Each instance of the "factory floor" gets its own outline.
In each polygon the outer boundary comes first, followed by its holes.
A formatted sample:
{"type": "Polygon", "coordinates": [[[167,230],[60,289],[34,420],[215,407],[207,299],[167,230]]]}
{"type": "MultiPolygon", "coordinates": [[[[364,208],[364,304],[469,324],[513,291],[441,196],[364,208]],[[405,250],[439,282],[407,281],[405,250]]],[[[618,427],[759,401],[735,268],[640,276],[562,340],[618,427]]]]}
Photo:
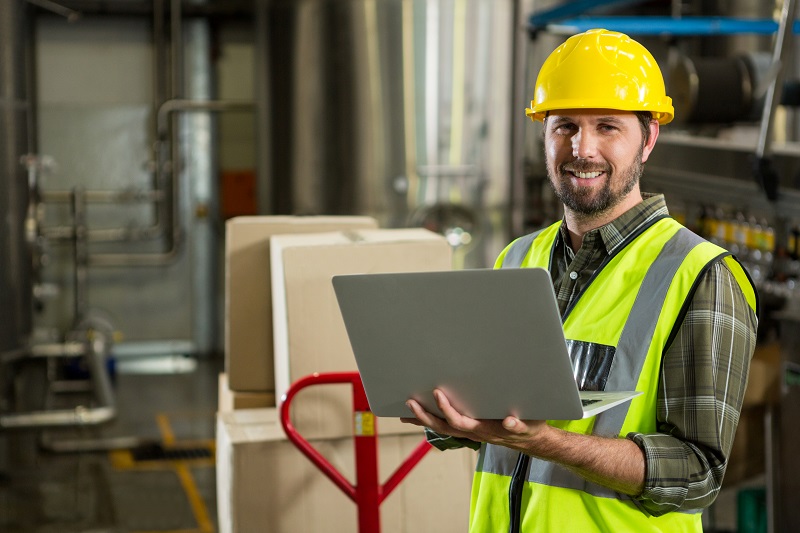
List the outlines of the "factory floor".
{"type": "MultiPolygon", "coordinates": [[[[119,368],[114,377],[114,395],[117,405],[117,418],[100,426],[77,429],[0,431],[0,533],[208,533],[217,531],[215,462],[215,419],[218,389],[218,376],[224,366],[221,359],[191,359],[180,364],[148,370],[144,367],[119,368]]],[[[734,533],[737,528],[736,498],[739,487],[723,490],[715,505],[703,515],[706,531],[714,533],[734,533]]],[[[33,386],[26,388],[25,395],[42,396],[40,388],[33,386]]],[[[80,402],[79,396],[59,399],[64,403],[80,402]]],[[[763,480],[756,479],[755,486],[763,485],[763,480]]]]}
{"type": "MultiPolygon", "coordinates": [[[[221,359],[191,359],[154,370],[130,365],[115,372],[113,389],[117,408],[116,419],[95,427],[36,430],[0,430],[0,531],[7,533],[88,533],[157,532],[203,533],[216,531],[216,484],[214,462],[215,417],[217,402],[217,379],[223,365],[221,359]]],[[[26,389],[26,395],[41,395],[35,385],[26,389]]],[[[77,402],[79,397],[59,398],[59,402],[77,402]]]]}

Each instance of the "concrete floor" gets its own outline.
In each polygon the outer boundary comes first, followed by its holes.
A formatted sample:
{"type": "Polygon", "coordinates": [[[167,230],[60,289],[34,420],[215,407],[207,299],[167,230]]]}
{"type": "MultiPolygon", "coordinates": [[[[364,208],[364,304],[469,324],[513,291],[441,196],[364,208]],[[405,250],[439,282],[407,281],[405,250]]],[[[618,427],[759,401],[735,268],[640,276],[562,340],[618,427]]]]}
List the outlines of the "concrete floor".
{"type": "MultiPolygon", "coordinates": [[[[216,530],[216,485],[214,461],[215,416],[217,403],[217,377],[222,368],[222,360],[191,360],[194,370],[180,373],[151,374],[116,372],[114,389],[118,415],[114,420],[99,427],[35,430],[0,431],[0,531],[7,533],[31,533],[212,532],[216,530]],[[75,448],[88,451],[64,452],[75,448]],[[116,448],[127,441],[127,447],[116,448]]],[[[57,400],[65,403],[79,401],[75,396],[57,400]]]]}
{"type": "MultiPolygon", "coordinates": [[[[218,378],[223,366],[222,360],[190,360],[194,370],[152,374],[121,370],[116,373],[114,391],[118,414],[113,421],[98,427],[60,429],[0,431],[0,533],[209,533],[217,530],[214,448],[218,378]],[[54,451],[66,448],[90,448],[81,452],[54,451]],[[130,440],[127,447],[113,446],[130,440]]],[[[736,498],[740,485],[723,490],[715,505],[704,514],[704,523],[708,532],[735,532],[737,527],[736,498]]],[[[68,404],[81,400],[70,395],[58,401],[68,404]]],[[[42,395],[36,386],[27,388],[27,395],[42,395]]],[[[761,486],[764,480],[756,479],[750,485],[761,486]]],[[[24,376],[35,383],[37,376],[35,368],[32,377],[24,376]]]]}

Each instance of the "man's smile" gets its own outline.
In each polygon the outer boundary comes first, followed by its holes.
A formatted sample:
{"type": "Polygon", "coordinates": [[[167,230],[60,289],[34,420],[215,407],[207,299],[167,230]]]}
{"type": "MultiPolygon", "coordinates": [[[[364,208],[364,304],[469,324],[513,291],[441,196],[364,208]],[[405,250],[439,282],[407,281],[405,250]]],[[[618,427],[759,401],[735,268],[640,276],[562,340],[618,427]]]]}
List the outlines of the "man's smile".
{"type": "Polygon", "coordinates": [[[574,176],[581,179],[592,179],[600,176],[604,173],[600,171],[596,171],[592,172],[569,172],[574,176]]]}
{"type": "Polygon", "coordinates": [[[607,168],[598,168],[595,164],[593,169],[590,165],[583,165],[572,163],[570,164],[562,165],[562,175],[566,178],[570,178],[570,181],[576,184],[587,185],[599,179],[607,176],[607,168]]]}

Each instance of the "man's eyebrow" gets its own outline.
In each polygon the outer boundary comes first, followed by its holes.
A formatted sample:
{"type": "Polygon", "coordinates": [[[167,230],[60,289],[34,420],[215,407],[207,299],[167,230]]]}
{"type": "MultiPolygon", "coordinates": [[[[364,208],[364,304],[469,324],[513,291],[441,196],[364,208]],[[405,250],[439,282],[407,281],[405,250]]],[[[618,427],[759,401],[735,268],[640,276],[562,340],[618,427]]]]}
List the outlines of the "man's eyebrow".
{"type": "Polygon", "coordinates": [[[610,116],[606,116],[598,117],[597,122],[604,122],[609,123],[620,124],[623,122],[619,117],[612,115],[608,115],[610,116]]]}
{"type": "Polygon", "coordinates": [[[574,122],[574,118],[567,116],[549,116],[548,118],[554,122],[552,123],[559,124],[569,122],[574,122]]]}
{"type": "MultiPolygon", "coordinates": [[[[607,123],[622,124],[623,122],[618,116],[612,115],[605,116],[599,116],[594,119],[594,122],[599,123],[607,123]]],[[[551,115],[550,117],[554,122],[558,124],[566,122],[576,122],[576,118],[574,116],[566,115],[551,115]]]]}

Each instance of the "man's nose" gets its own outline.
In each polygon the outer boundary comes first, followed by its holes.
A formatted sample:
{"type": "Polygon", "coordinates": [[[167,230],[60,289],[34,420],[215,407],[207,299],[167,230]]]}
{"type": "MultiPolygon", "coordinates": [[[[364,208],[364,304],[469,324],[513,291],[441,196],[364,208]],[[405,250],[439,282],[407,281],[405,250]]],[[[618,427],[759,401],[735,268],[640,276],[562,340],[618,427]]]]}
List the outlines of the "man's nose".
{"type": "Polygon", "coordinates": [[[597,147],[597,137],[590,132],[580,129],[572,138],[572,151],[574,157],[584,159],[590,159],[596,155],[597,147]]]}

